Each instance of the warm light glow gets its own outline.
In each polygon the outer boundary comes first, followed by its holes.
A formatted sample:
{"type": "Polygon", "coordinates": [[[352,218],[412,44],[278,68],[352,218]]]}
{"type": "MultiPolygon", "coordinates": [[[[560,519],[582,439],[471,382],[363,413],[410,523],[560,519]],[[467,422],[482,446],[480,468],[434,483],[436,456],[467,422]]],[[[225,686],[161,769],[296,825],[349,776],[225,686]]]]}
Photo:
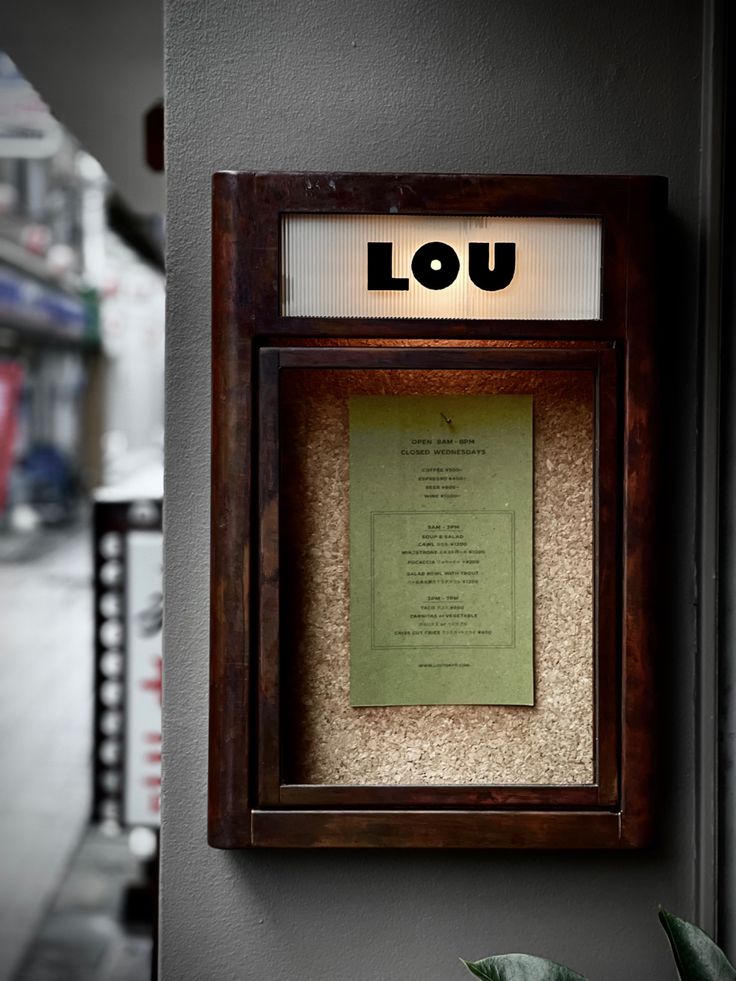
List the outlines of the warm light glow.
{"type": "Polygon", "coordinates": [[[350,318],[507,319],[590,320],[600,319],[602,222],[598,219],[375,215],[286,215],[282,217],[281,310],[284,316],[350,318]],[[372,285],[369,289],[368,268],[368,243],[379,243],[372,285]],[[489,271],[501,268],[504,257],[509,277],[488,277],[489,271]],[[475,267],[469,261],[471,245],[478,251],[475,267]],[[507,242],[505,257],[494,247],[507,242]],[[427,247],[413,265],[417,250],[427,247]],[[481,281],[486,273],[485,288],[475,284],[481,281]]]}

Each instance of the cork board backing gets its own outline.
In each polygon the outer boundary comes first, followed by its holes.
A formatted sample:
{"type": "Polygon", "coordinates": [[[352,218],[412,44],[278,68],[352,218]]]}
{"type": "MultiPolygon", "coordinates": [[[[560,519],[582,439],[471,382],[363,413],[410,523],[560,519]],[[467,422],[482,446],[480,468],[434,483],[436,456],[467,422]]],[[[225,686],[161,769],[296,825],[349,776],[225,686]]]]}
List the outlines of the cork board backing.
{"type": "Polygon", "coordinates": [[[284,777],[288,783],[374,785],[584,785],[594,782],[593,537],[593,376],[581,371],[504,371],[320,370],[292,369],[281,372],[281,539],[284,718],[284,777]],[[534,401],[534,472],[535,706],[416,706],[352,708],[349,701],[349,445],[348,400],[351,395],[512,394],[532,394],[534,401]]]}

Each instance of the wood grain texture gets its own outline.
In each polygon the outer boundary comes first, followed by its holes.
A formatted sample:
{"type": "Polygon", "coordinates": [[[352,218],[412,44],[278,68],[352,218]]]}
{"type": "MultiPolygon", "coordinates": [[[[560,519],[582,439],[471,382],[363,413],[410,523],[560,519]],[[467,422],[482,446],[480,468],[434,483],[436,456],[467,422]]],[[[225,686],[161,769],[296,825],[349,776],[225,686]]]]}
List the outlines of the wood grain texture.
{"type": "Polygon", "coordinates": [[[618,408],[621,388],[619,383],[621,343],[616,341],[616,347],[601,355],[596,393],[596,422],[595,511],[596,515],[594,552],[595,560],[594,572],[596,659],[596,719],[599,803],[610,805],[619,800],[620,788],[619,758],[621,734],[620,703],[621,697],[620,674],[620,576],[622,543],[620,454],[621,440],[618,408]]]}
{"type": "Polygon", "coordinates": [[[600,802],[598,785],[541,785],[523,786],[495,785],[473,786],[403,785],[399,786],[371,785],[357,786],[353,785],[283,784],[280,789],[279,805],[300,808],[371,808],[425,808],[434,809],[446,807],[516,809],[520,807],[541,808],[597,807],[600,802]]]}
{"type": "Polygon", "coordinates": [[[278,384],[279,352],[262,349],[260,356],[259,391],[260,395],[259,417],[258,488],[259,537],[258,686],[258,705],[257,778],[259,802],[263,805],[279,804],[281,726],[280,721],[280,643],[280,560],[279,455],[280,451],[279,428],[279,389],[278,384]]]}
{"type": "Polygon", "coordinates": [[[250,541],[251,431],[251,342],[248,331],[242,329],[241,309],[243,285],[238,260],[244,218],[239,190],[243,186],[231,175],[223,174],[215,176],[213,225],[212,420],[210,698],[208,833],[210,845],[221,847],[238,847],[250,844],[249,737],[251,688],[250,629],[251,575],[250,541]]]}
{"type": "Polygon", "coordinates": [[[622,688],[622,739],[621,750],[622,796],[622,840],[629,845],[646,845],[654,839],[657,792],[656,660],[658,635],[656,618],[657,560],[656,546],[658,541],[657,500],[663,489],[658,480],[656,428],[658,423],[656,394],[658,390],[654,338],[656,321],[655,286],[659,277],[657,239],[663,224],[666,205],[666,188],[661,182],[650,189],[636,183],[631,186],[628,236],[630,247],[626,274],[627,292],[627,351],[624,401],[625,411],[625,438],[623,454],[624,521],[624,545],[621,684],[622,688]]]}
{"type": "Polygon", "coordinates": [[[582,811],[439,811],[433,810],[355,811],[256,811],[252,815],[253,845],[267,847],[418,848],[514,848],[537,849],[582,849],[620,847],[619,815],[614,813],[582,811]]]}

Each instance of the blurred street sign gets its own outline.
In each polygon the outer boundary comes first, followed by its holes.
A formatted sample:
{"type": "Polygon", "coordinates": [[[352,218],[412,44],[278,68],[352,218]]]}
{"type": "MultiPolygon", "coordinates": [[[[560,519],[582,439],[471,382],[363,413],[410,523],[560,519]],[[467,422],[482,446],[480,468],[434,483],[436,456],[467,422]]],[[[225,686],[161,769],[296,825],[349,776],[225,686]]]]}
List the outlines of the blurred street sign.
{"type": "Polygon", "coordinates": [[[7,497],[9,478],[12,467],[18,414],[18,401],[24,374],[23,367],[20,362],[9,360],[0,360],[0,515],[3,512],[7,497]]]}
{"type": "Polygon", "coordinates": [[[111,827],[159,826],[161,767],[161,719],[162,541],[160,500],[127,499],[94,501],[95,633],[95,752],[92,821],[111,827]]]}

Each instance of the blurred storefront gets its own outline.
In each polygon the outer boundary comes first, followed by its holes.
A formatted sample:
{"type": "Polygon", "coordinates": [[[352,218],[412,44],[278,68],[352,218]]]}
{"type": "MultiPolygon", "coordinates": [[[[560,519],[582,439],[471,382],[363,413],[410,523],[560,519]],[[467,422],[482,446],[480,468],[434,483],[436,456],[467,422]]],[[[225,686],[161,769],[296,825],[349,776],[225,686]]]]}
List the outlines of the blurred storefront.
{"type": "Polygon", "coordinates": [[[106,948],[112,960],[128,948],[127,920],[136,920],[135,978],[150,958],[153,899],[152,883],[160,772],[160,618],[151,620],[150,581],[160,610],[164,291],[162,247],[163,219],[136,215],[119,195],[103,168],[58,121],[7,55],[0,53],[0,587],[4,632],[0,661],[0,729],[6,750],[0,757],[0,776],[10,799],[0,810],[0,830],[9,846],[0,858],[0,981],[35,975],[34,959],[47,957],[46,940],[64,963],[53,976],[84,977],[80,965],[97,939],[90,937],[106,914],[106,948]],[[120,590],[91,588],[99,565],[92,527],[100,500],[117,500],[131,492],[131,530],[139,551],[130,559],[150,558],[139,604],[146,616],[129,618],[120,590]],[[148,808],[145,821],[116,806],[111,789],[119,770],[105,763],[111,751],[122,757],[123,712],[132,711],[126,700],[129,689],[144,706],[140,741],[130,759],[148,766],[135,785],[148,808]],[[60,953],[53,915],[45,935],[42,913],[49,909],[91,819],[97,827],[89,831],[81,891],[72,884],[73,901],[81,903],[71,930],[67,900],[62,897],[64,942],[60,953]],[[122,829],[141,825],[136,856],[147,861],[144,885],[130,887],[131,862],[126,862],[122,829]],[[88,923],[89,874],[98,876],[117,899],[88,923]],[[140,649],[140,680],[125,687],[127,646],[115,634],[121,621],[140,649]],[[143,521],[140,486],[155,510],[155,528],[143,521]],[[117,877],[108,875],[107,841],[120,863],[117,877]],[[71,946],[80,958],[70,966],[71,946]]]}
{"type": "Polygon", "coordinates": [[[7,56],[0,53],[0,536],[70,522],[91,488],[120,479],[139,466],[160,458],[163,416],[163,274],[147,254],[144,260],[110,226],[110,190],[105,172],[59,124],[7,56]]]}

